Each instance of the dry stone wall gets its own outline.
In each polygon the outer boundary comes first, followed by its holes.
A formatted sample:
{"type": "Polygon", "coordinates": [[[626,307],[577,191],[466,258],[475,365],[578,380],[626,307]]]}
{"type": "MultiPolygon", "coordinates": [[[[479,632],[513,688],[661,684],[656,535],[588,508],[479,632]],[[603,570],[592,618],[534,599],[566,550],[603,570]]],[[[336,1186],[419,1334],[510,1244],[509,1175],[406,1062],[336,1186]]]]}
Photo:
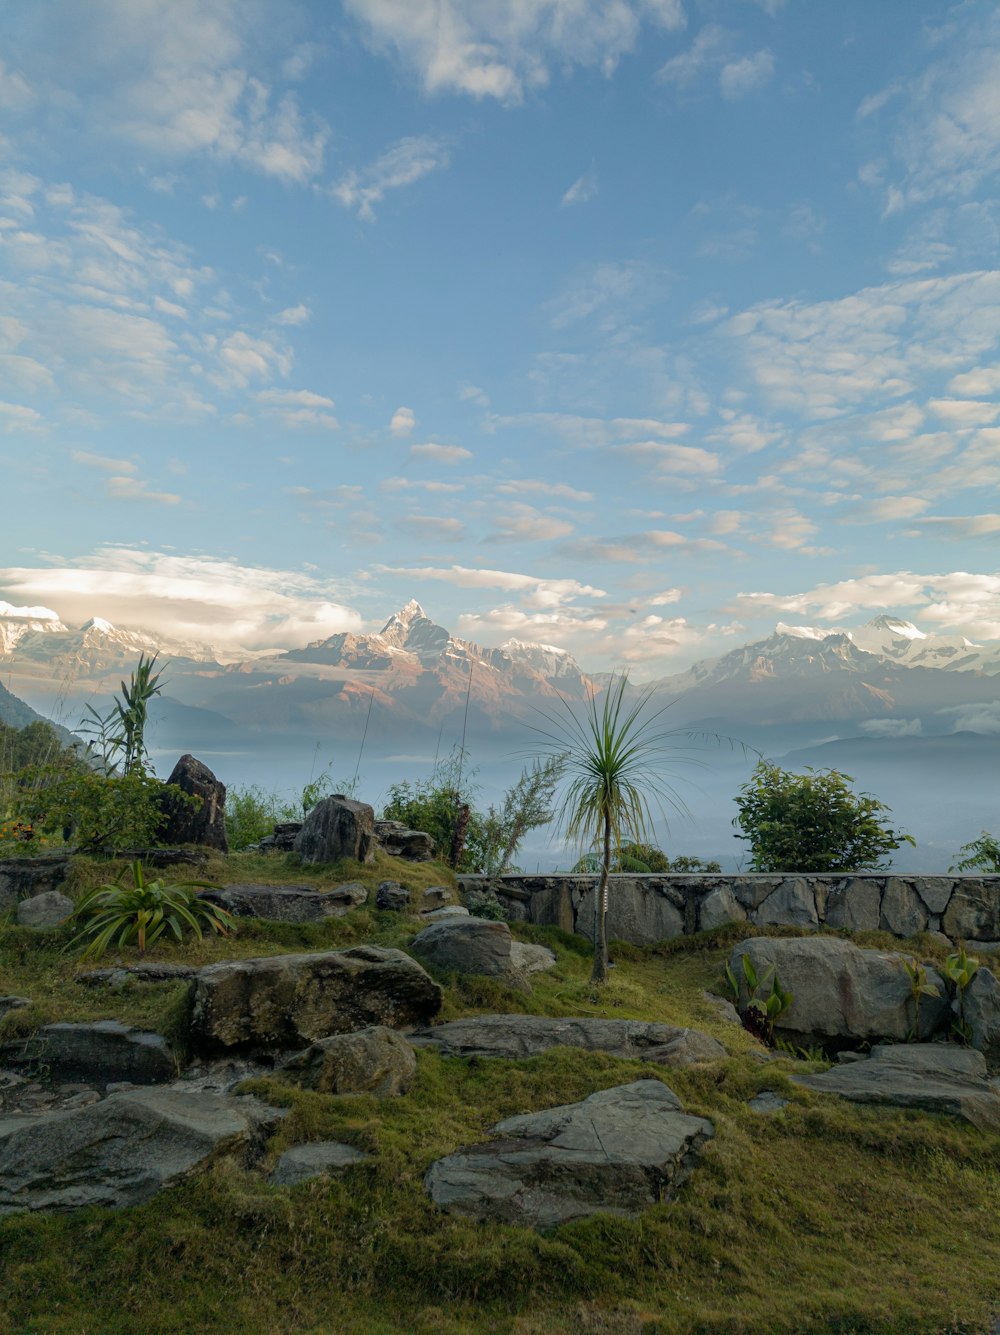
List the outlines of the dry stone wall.
{"type": "MultiPolygon", "coordinates": [[[[885,930],[903,939],[922,930],[940,931],[953,939],[1000,946],[1000,876],[857,874],[611,875],[608,900],[608,937],[642,945],[743,920],[759,926],[831,927],[852,930],[885,930]]],[[[493,878],[469,875],[458,878],[461,892],[492,891],[514,919],[561,927],[593,939],[596,877],[592,875],[509,875],[493,878]]]]}

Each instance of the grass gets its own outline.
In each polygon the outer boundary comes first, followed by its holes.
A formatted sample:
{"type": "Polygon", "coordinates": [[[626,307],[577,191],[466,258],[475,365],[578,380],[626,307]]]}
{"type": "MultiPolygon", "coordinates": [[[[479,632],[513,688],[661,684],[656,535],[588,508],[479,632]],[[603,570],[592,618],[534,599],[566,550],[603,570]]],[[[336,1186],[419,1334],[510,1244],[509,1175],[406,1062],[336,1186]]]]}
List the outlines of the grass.
{"type": "MultiPolygon", "coordinates": [[[[899,1111],[863,1109],[803,1090],[789,1080],[803,1065],[784,1058],[768,1061],[743,1031],[724,1022],[700,993],[719,979],[733,929],[646,949],[613,944],[611,981],[598,991],[589,984],[590,946],[558,930],[514,926],[517,936],[551,945],[559,962],[525,994],[495,982],[443,975],[446,1017],[488,1010],[639,1017],[702,1027],[726,1043],[727,1060],[681,1071],[562,1048],[525,1061],[458,1060],[420,1049],[416,1086],[402,1099],[337,1098],[291,1088],[270,1077],[247,1088],[290,1111],[269,1147],[267,1167],[287,1145],[318,1139],[346,1140],[374,1156],[342,1177],[280,1190],[227,1160],[134,1210],[0,1218],[0,1335],[125,1335],[199,1331],[325,1335],[571,1335],[927,1335],[984,1330],[1000,1299],[1000,1142],[949,1119],[899,1111]],[[634,1221],[595,1216],[543,1235],[507,1226],[474,1224],[439,1213],[422,1189],[423,1175],[434,1159],[481,1138],[502,1117],[584,1097],[598,1089],[639,1078],[664,1078],[690,1112],[710,1118],[717,1133],[676,1201],[656,1206],[634,1221]],[[764,1087],[791,1100],[785,1111],[767,1118],[748,1111],[747,1100],[764,1087]]],[[[63,938],[0,927],[2,990],[23,992],[53,1019],[113,1015],[163,1027],[184,991],[173,984],[95,991],[73,982],[76,962],[58,954],[63,938]]],[[[331,947],[362,939],[403,946],[418,926],[400,916],[361,909],[345,918],[303,928],[247,922],[236,939],[159,952],[162,958],[191,960],[331,947]]],[[[225,880],[254,879],[232,859],[225,880]]],[[[389,876],[384,867],[364,870],[375,881],[389,876]]]]}

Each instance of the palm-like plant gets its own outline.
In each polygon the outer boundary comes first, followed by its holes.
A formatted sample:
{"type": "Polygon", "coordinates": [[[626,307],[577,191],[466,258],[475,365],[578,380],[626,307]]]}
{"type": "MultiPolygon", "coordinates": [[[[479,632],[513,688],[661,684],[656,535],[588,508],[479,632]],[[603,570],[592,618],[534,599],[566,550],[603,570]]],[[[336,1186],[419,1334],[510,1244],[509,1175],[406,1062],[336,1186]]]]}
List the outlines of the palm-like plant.
{"type": "Polygon", "coordinates": [[[581,718],[564,699],[565,714],[542,713],[548,723],[535,729],[544,740],[544,750],[560,759],[568,782],[556,817],[568,838],[584,837],[600,857],[600,876],[595,897],[594,958],[591,982],[604,983],[608,975],[608,953],[606,927],[608,880],[613,858],[625,842],[646,843],[653,823],[650,803],[682,813],[685,806],[662,772],[666,758],[679,759],[676,739],[684,733],[655,726],[670,705],[651,710],[653,688],[642,690],[632,703],[626,700],[628,675],[612,676],[604,695],[592,695],[581,718]]]}

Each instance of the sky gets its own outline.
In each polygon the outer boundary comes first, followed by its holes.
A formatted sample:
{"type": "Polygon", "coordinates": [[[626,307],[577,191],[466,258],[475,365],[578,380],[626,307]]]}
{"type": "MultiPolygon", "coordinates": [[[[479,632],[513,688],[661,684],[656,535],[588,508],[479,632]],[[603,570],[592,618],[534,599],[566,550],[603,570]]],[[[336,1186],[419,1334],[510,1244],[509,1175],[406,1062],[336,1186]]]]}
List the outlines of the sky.
{"type": "Polygon", "coordinates": [[[86,0],[5,0],[0,18],[0,457],[4,475],[0,600],[78,623],[93,616],[238,653],[375,628],[411,597],[451,631],[493,646],[511,637],[565,646],[590,670],[623,667],[652,678],[771,632],[776,622],[849,626],[888,610],[933,631],[1000,639],[1000,8],[990,0],[837,0],[86,0]]]}

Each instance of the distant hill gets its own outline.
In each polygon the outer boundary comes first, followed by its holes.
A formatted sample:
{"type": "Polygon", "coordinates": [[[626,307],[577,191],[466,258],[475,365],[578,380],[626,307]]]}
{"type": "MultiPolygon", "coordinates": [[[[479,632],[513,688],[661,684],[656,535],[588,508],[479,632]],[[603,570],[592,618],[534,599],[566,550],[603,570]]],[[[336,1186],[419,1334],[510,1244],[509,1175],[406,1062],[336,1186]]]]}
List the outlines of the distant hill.
{"type": "Polygon", "coordinates": [[[81,740],[64,727],[45,717],[0,684],[0,721],[18,729],[25,727],[34,722],[43,721],[51,726],[64,745],[71,745],[81,740]]]}

